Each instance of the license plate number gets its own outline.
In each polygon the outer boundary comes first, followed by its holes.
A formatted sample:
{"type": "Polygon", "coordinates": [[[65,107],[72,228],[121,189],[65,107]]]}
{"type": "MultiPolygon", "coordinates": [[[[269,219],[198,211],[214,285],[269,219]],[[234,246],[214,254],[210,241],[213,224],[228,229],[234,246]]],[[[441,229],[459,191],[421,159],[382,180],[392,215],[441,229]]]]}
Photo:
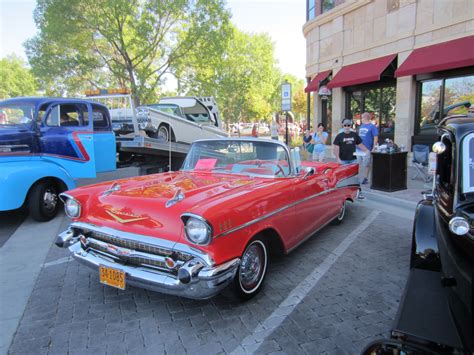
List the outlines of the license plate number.
{"type": "Polygon", "coordinates": [[[101,265],[99,267],[100,283],[121,289],[125,291],[125,272],[121,270],[108,267],[101,265]]]}

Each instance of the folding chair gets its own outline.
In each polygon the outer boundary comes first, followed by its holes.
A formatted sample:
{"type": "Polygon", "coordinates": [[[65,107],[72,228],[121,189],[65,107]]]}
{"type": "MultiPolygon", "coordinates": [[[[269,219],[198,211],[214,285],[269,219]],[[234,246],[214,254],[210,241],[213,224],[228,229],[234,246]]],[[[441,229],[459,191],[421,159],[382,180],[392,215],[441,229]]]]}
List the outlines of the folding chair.
{"type": "Polygon", "coordinates": [[[416,171],[412,179],[416,179],[421,173],[421,175],[426,183],[432,180],[432,176],[428,172],[427,170],[429,162],[429,147],[425,145],[413,145],[413,166],[415,167],[416,171]]]}

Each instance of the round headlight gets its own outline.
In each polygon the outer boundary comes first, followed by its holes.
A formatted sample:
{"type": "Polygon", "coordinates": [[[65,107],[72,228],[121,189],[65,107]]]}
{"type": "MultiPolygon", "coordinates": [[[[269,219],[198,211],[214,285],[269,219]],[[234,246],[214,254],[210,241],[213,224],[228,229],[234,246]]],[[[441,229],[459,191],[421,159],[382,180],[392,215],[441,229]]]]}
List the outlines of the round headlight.
{"type": "Polygon", "coordinates": [[[72,198],[68,198],[65,203],[65,211],[67,216],[71,218],[78,218],[80,215],[81,211],[81,207],[78,201],[72,198]]]}
{"type": "Polygon", "coordinates": [[[185,226],[185,230],[188,240],[195,244],[201,245],[205,245],[209,243],[211,235],[211,229],[207,223],[203,220],[194,217],[190,217],[186,222],[185,226]]]}
{"type": "Polygon", "coordinates": [[[462,217],[455,217],[450,220],[449,224],[449,228],[451,232],[457,235],[463,235],[469,232],[470,228],[469,222],[464,218],[462,217]]]}

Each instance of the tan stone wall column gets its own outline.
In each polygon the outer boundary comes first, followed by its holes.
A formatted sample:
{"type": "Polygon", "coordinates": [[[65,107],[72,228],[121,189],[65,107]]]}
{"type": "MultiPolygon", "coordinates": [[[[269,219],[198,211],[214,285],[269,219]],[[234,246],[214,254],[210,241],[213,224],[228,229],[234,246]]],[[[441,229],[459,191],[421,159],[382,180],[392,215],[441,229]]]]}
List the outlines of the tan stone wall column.
{"type": "Polygon", "coordinates": [[[312,122],[311,129],[315,130],[315,129],[317,125],[321,120],[322,109],[321,102],[320,98],[317,91],[312,93],[313,97],[313,117],[312,122]]]}
{"type": "MultiPolygon", "coordinates": [[[[333,88],[332,91],[332,139],[333,141],[342,126],[342,120],[345,115],[345,94],[343,88],[333,88]]],[[[331,151],[332,153],[332,148],[331,151]]]]}
{"type": "Polygon", "coordinates": [[[396,95],[396,107],[395,130],[395,143],[398,145],[404,145],[407,150],[411,152],[411,138],[414,133],[415,112],[416,90],[416,83],[412,76],[397,78],[396,95]]]}

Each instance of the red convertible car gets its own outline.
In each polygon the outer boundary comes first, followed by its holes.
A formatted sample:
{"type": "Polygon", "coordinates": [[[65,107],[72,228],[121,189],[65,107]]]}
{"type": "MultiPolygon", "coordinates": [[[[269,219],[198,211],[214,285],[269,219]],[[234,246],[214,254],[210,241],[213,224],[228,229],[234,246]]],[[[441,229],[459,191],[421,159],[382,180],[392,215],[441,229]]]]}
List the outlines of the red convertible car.
{"type": "Polygon", "coordinates": [[[56,244],[61,247],[68,247],[75,259],[99,272],[101,283],[122,289],[129,285],[194,299],[206,299],[214,296],[233,282],[237,294],[244,299],[252,298],[261,288],[266,274],[269,253],[288,253],[329,222],[340,223],[344,218],[347,201],[353,201],[359,192],[356,164],[342,166],[335,163],[305,163],[302,167],[297,152],[288,150],[287,146],[277,141],[252,138],[227,138],[197,141],[193,143],[180,171],[125,179],[75,189],[62,194],[66,213],[73,220],[69,228],[58,236],[56,244]]]}

